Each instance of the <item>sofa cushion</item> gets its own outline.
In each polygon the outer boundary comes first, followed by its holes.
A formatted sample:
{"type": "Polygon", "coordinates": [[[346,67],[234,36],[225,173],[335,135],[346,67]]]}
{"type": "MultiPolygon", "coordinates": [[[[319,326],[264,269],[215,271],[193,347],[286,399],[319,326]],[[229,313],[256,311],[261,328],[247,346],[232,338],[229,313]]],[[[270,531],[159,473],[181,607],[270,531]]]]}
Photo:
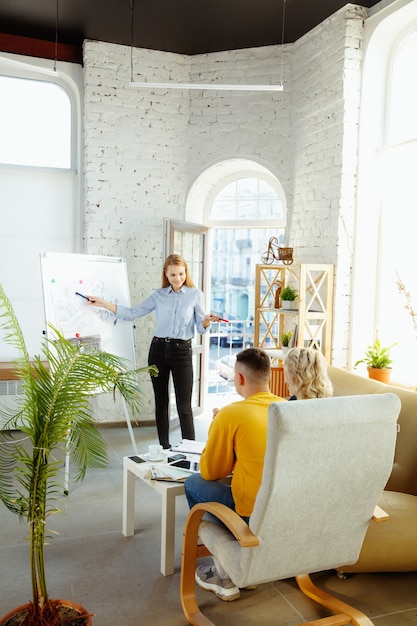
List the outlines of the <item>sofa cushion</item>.
{"type": "Polygon", "coordinates": [[[339,568],[338,571],[349,572],[400,572],[417,570],[417,496],[389,491],[384,491],[380,499],[379,504],[390,516],[387,521],[376,522],[371,521],[364,539],[359,559],[355,564],[339,568]]]}

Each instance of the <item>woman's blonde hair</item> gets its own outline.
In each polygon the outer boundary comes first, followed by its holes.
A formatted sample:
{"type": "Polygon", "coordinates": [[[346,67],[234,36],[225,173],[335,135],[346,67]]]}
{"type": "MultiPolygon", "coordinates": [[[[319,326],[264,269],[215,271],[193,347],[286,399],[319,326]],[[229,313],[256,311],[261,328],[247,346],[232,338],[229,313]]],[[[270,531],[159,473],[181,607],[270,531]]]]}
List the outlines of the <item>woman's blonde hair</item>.
{"type": "Polygon", "coordinates": [[[169,282],[165,272],[170,265],[181,266],[185,268],[186,276],[185,280],[184,285],[188,287],[195,287],[194,283],[189,275],[189,272],[187,263],[183,257],[177,254],[170,254],[165,260],[162,273],[162,288],[169,286],[169,282]]]}
{"type": "Polygon", "coordinates": [[[327,363],[321,352],[315,349],[309,348],[292,348],[288,352],[284,360],[284,370],[287,384],[291,395],[295,395],[299,399],[323,398],[332,396],[333,392],[332,384],[327,374],[327,363]]]}

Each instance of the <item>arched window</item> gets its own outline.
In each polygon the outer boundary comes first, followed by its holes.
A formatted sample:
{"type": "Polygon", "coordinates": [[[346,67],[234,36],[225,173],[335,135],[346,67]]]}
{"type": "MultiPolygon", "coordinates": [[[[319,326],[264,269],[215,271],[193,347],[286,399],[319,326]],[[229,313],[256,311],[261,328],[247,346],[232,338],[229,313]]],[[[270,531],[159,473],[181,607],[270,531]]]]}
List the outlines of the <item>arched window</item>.
{"type": "Polygon", "coordinates": [[[387,140],[381,152],[380,164],[382,177],[381,216],[380,290],[381,296],[378,300],[378,315],[381,331],[388,340],[398,342],[398,346],[392,351],[395,369],[393,373],[394,379],[413,386],[417,386],[417,372],[414,372],[417,349],[417,335],[413,320],[406,308],[407,303],[404,292],[400,294],[396,283],[399,276],[410,296],[413,306],[417,311],[417,281],[415,269],[417,265],[416,238],[417,211],[415,182],[417,158],[417,86],[414,77],[417,72],[417,27],[413,31],[406,35],[399,43],[393,55],[392,64],[392,77],[388,88],[389,104],[386,117],[386,132],[387,140]],[[389,283],[389,290],[384,289],[385,281],[389,283]],[[410,377],[410,365],[412,373],[410,377]]]}
{"type": "MultiPolygon", "coordinates": [[[[80,94],[74,79],[78,81],[82,68],[73,67],[47,77],[42,65],[43,61],[30,59],[26,69],[19,56],[16,72],[13,68],[13,59],[7,58],[3,68],[3,59],[0,57],[0,268],[0,279],[20,321],[30,355],[39,354],[42,335],[45,326],[40,265],[40,254],[45,251],[76,252],[80,239],[80,191],[81,187],[79,162],[80,112],[80,94]]],[[[0,360],[12,360],[15,356],[11,347],[2,343],[0,360]]]]}
{"type": "Polygon", "coordinates": [[[218,403],[218,394],[225,391],[224,386],[232,393],[234,388],[229,386],[232,355],[223,353],[236,352],[253,343],[253,329],[255,266],[262,263],[262,256],[267,251],[269,238],[273,237],[286,244],[285,235],[287,207],[285,193],[278,179],[271,170],[258,162],[241,158],[222,160],[208,168],[195,181],[188,196],[185,215],[186,221],[203,224],[209,227],[209,243],[205,260],[210,286],[206,293],[210,298],[210,311],[216,312],[229,321],[211,325],[209,341],[210,349],[207,361],[209,393],[215,393],[218,403]]]}
{"type": "Polygon", "coordinates": [[[227,398],[233,396],[232,378],[234,353],[253,344],[253,325],[256,264],[261,264],[270,238],[275,237],[280,243],[285,244],[286,215],[287,211],[285,193],[277,177],[263,165],[253,161],[236,158],[219,162],[205,170],[194,183],[187,198],[186,219],[191,222],[197,222],[209,227],[209,244],[205,262],[208,271],[210,287],[206,293],[210,295],[210,311],[219,313],[227,321],[211,325],[209,340],[209,353],[207,360],[209,396],[206,400],[206,409],[210,404],[210,394],[215,394],[217,407],[220,394],[225,393],[227,398]]]}

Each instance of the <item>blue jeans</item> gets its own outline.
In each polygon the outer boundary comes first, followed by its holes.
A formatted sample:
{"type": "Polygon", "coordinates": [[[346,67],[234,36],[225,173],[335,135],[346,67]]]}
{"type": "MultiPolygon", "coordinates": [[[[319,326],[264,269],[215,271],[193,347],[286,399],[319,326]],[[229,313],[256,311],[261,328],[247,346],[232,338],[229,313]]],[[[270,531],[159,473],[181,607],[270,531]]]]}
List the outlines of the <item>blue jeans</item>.
{"type": "MultiPolygon", "coordinates": [[[[190,509],[197,503],[212,502],[218,502],[223,504],[229,508],[235,511],[235,505],[230,485],[221,482],[217,480],[212,481],[203,479],[200,474],[193,474],[185,480],[185,493],[190,509]]],[[[247,523],[249,523],[249,517],[240,516],[247,523]]],[[[211,518],[218,522],[218,520],[210,515],[211,518]]]]}
{"type": "Polygon", "coordinates": [[[169,447],[169,376],[172,375],[175,392],[177,409],[180,422],[182,439],[195,439],[194,422],[191,404],[193,381],[192,347],[190,342],[181,342],[173,340],[168,342],[154,338],[151,343],[148,359],[148,364],[155,364],[158,368],[159,372],[158,376],[152,376],[151,379],[154,391],[155,403],[156,423],[159,441],[165,450],[169,447]]]}

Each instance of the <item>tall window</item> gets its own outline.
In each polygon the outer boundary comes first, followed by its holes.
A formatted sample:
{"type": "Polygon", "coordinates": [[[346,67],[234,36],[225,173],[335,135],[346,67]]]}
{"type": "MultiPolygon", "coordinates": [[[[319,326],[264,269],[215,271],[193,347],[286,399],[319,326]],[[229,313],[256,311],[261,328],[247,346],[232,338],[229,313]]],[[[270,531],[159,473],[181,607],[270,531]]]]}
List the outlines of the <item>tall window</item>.
{"type": "Polygon", "coordinates": [[[417,28],[401,40],[393,56],[391,81],[388,87],[388,103],[386,119],[386,142],[381,154],[382,205],[381,212],[380,296],[378,303],[378,314],[381,330],[390,340],[397,341],[398,345],[392,352],[394,363],[394,378],[400,382],[417,386],[417,372],[415,367],[417,351],[417,331],[410,313],[405,307],[407,303],[404,294],[399,294],[396,284],[398,276],[403,280],[407,291],[410,295],[413,306],[417,312],[417,284],[416,219],[417,209],[415,180],[417,159],[417,84],[414,78],[417,74],[417,28]]]}
{"type": "Polygon", "coordinates": [[[417,88],[415,78],[417,71],[417,3],[395,3],[365,23],[368,33],[364,62],[360,133],[360,160],[356,240],[352,336],[352,362],[362,357],[366,345],[372,344],[374,332],[377,332],[384,346],[397,342],[392,351],[393,367],[391,379],[395,383],[417,387],[416,357],[417,353],[417,320],[412,314],[417,308],[417,281],[415,269],[417,262],[415,229],[417,208],[415,178],[417,158],[417,88]],[[398,290],[398,277],[405,284],[405,293],[398,290]]]}
{"type": "Polygon", "coordinates": [[[280,182],[269,170],[259,163],[245,159],[236,158],[218,162],[203,172],[194,184],[187,199],[186,219],[192,222],[199,222],[209,227],[209,244],[206,265],[209,269],[210,287],[206,294],[210,293],[210,311],[216,312],[229,321],[211,325],[209,336],[209,353],[205,359],[208,381],[205,408],[230,402],[234,394],[233,377],[234,353],[253,343],[254,289],[256,264],[262,263],[262,256],[267,252],[269,239],[274,236],[282,245],[285,239],[286,217],[286,197],[280,182]]]}
{"type": "Polygon", "coordinates": [[[222,393],[224,404],[234,398],[233,373],[235,353],[246,347],[253,346],[253,326],[256,265],[262,263],[262,257],[267,250],[269,238],[275,237],[279,243],[284,244],[286,216],[285,196],[277,180],[270,176],[255,175],[244,177],[237,172],[233,179],[219,184],[212,194],[208,223],[211,227],[211,299],[210,310],[219,314],[228,321],[211,325],[209,344],[209,394],[207,406],[210,406],[210,393],[215,398],[214,405],[218,407],[222,393]]]}
{"type": "MultiPolygon", "coordinates": [[[[30,355],[39,354],[42,335],[45,325],[40,267],[40,254],[45,251],[74,252],[77,238],[78,174],[75,168],[73,123],[76,116],[69,93],[59,84],[38,77],[28,78],[2,75],[0,66],[0,258],[0,280],[11,301],[22,327],[30,355]]],[[[0,342],[0,361],[7,361],[15,357],[12,347],[0,342]]]]}

